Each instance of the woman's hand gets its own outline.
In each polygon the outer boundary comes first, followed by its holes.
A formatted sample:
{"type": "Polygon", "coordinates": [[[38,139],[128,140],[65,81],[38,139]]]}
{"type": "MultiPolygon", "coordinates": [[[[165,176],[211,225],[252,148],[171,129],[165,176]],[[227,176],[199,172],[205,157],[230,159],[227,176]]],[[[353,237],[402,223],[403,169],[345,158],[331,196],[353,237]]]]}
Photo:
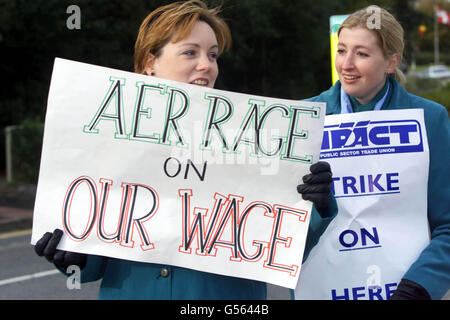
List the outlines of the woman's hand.
{"type": "Polygon", "coordinates": [[[320,161],[310,166],[311,173],[304,175],[302,179],[304,183],[297,186],[297,191],[302,194],[302,199],[312,201],[314,205],[319,212],[327,209],[330,198],[331,192],[332,174],[330,166],[328,162],[320,161]]]}
{"type": "Polygon", "coordinates": [[[46,232],[41,239],[36,242],[35,247],[35,252],[40,256],[45,256],[48,261],[53,263],[57,266],[66,270],[68,266],[73,265],[77,265],[82,269],[86,263],[87,255],[79,253],[65,251],[56,249],[58,245],[63,234],[62,230],[56,228],[53,233],[49,232],[46,232]]]}

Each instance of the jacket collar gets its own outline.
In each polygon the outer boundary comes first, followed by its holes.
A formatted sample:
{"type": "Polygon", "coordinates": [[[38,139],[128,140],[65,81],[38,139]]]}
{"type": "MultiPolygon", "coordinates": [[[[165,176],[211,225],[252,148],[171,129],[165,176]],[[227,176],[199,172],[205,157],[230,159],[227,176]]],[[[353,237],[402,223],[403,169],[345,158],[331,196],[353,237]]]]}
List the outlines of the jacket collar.
{"type": "MultiPolygon", "coordinates": [[[[392,92],[386,100],[382,106],[381,110],[390,109],[402,109],[410,105],[410,101],[409,96],[407,92],[396,80],[391,77],[388,77],[388,82],[389,80],[392,92]]],[[[332,88],[319,95],[319,101],[327,101],[327,107],[326,114],[341,114],[340,96],[341,84],[339,79],[332,88]]]]}

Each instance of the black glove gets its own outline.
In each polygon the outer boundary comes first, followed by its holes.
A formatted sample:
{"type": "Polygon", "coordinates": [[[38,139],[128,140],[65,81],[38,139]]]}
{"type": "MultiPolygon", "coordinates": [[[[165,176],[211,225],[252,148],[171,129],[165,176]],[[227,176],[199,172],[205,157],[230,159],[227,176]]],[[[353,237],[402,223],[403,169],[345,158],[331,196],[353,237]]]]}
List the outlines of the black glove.
{"type": "Polygon", "coordinates": [[[35,247],[35,252],[40,256],[45,256],[48,261],[53,263],[57,266],[66,270],[68,266],[73,265],[78,265],[82,270],[86,263],[87,255],[83,254],[59,250],[56,249],[58,245],[63,234],[62,230],[56,228],[53,233],[49,232],[46,232],[41,239],[36,242],[35,247]]]}
{"type": "Polygon", "coordinates": [[[420,285],[412,281],[406,279],[402,279],[398,285],[396,290],[389,300],[431,300],[430,296],[426,290],[420,285]]]}
{"type": "Polygon", "coordinates": [[[302,179],[304,184],[297,185],[297,191],[302,194],[302,199],[312,201],[314,205],[318,211],[323,211],[327,209],[330,198],[331,186],[332,178],[332,174],[330,166],[328,162],[320,161],[310,166],[311,174],[306,174],[302,179]]]}

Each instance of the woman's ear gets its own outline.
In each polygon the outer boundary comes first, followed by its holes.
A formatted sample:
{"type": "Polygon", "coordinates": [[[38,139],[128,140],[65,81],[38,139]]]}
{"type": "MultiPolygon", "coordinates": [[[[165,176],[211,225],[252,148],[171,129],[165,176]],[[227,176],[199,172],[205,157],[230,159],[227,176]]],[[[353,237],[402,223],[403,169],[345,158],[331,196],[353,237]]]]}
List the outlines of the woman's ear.
{"type": "Polygon", "coordinates": [[[390,56],[389,61],[388,67],[386,71],[387,74],[391,74],[394,73],[398,66],[400,62],[400,56],[398,53],[394,53],[394,54],[390,56]]]}
{"type": "Polygon", "coordinates": [[[153,54],[149,53],[147,58],[144,70],[144,73],[150,76],[154,76],[155,74],[154,69],[155,57],[153,54]]]}

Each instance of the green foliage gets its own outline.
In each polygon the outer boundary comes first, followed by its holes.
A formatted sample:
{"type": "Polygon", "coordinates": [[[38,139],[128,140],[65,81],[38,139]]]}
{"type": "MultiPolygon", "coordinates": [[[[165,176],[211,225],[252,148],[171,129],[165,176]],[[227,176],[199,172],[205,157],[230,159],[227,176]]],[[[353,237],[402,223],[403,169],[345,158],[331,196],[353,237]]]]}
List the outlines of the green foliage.
{"type": "Polygon", "coordinates": [[[425,98],[439,103],[446,107],[446,108],[450,115],[450,83],[448,83],[445,87],[432,90],[421,95],[425,98]]]}
{"type": "MultiPolygon", "coordinates": [[[[173,1],[167,0],[136,0],[130,1],[108,0],[0,0],[0,71],[3,80],[0,89],[0,129],[10,125],[17,125],[27,118],[44,120],[54,57],[59,57],[122,70],[133,71],[134,44],[140,23],[147,14],[159,6],[173,1]],[[78,5],[81,11],[81,29],[69,30],[65,24],[70,15],[66,11],[69,5],[78,5]]],[[[214,6],[222,2],[223,14],[230,26],[234,38],[232,50],[219,60],[220,73],[216,88],[233,91],[290,98],[300,98],[314,95],[330,86],[330,68],[328,23],[329,15],[345,13],[345,5],[353,1],[311,0],[300,1],[290,0],[212,0],[208,2],[214,6]]],[[[5,167],[3,136],[0,145],[0,171],[5,167]]]]}
{"type": "MultiPolygon", "coordinates": [[[[434,52],[432,51],[421,51],[416,53],[416,64],[419,65],[426,65],[433,64],[434,62],[434,52]]],[[[450,53],[448,52],[440,51],[439,54],[439,60],[440,64],[442,64],[450,66],[450,53]]]]}
{"type": "MultiPolygon", "coordinates": [[[[16,124],[26,117],[35,116],[44,119],[46,102],[54,58],[59,57],[129,71],[133,70],[134,44],[139,26],[144,17],[155,8],[172,1],[164,0],[138,0],[130,1],[108,0],[0,0],[0,56],[3,62],[0,66],[1,75],[8,80],[0,89],[0,127],[16,124]],[[69,5],[78,5],[81,10],[81,30],[69,30],[66,26],[67,15],[66,10],[69,5]]],[[[353,1],[309,0],[300,1],[292,0],[223,0],[223,14],[230,26],[233,36],[233,48],[219,62],[221,68],[217,88],[241,92],[293,98],[305,97],[316,94],[330,85],[330,61],[328,24],[330,15],[344,13],[346,4],[353,1]]],[[[208,1],[215,4],[220,1],[208,1]]]]}
{"type": "Polygon", "coordinates": [[[12,131],[12,143],[13,175],[14,182],[37,183],[41,153],[43,134],[43,129],[44,127],[40,120],[30,119],[25,119],[18,128],[12,131]]]}
{"type": "Polygon", "coordinates": [[[442,87],[441,82],[442,84],[442,80],[438,79],[424,78],[408,76],[407,81],[405,85],[405,88],[410,92],[417,95],[434,90],[437,88],[442,87]]]}
{"type": "MultiPolygon", "coordinates": [[[[34,119],[43,123],[54,58],[59,57],[122,70],[133,71],[134,44],[139,26],[144,17],[155,8],[173,1],[169,0],[136,0],[130,1],[108,0],[0,0],[0,72],[4,80],[0,90],[0,127],[20,124],[26,119],[34,119]],[[66,11],[69,5],[78,5],[81,10],[81,30],[69,30],[66,26],[66,21],[70,15],[66,11]]],[[[296,99],[311,97],[330,87],[331,83],[329,36],[329,19],[330,15],[345,14],[372,4],[379,5],[391,9],[405,27],[408,53],[412,46],[410,40],[416,36],[416,23],[421,16],[414,11],[410,1],[402,0],[240,0],[205,0],[212,5],[222,4],[222,15],[228,23],[232,32],[233,44],[231,51],[224,54],[219,60],[220,72],[216,87],[220,89],[251,94],[296,99]]],[[[4,144],[0,141],[0,168],[4,168],[4,144]]],[[[33,154],[24,155],[30,159],[41,151],[33,150],[33,154]]],[[[30,154],[33,147],[29,147],[30,154]]]]}
{"type": "Polygon", "coordinates": [[[410,92],[414,94],[441,104],[450,112],[450,81],[447,79],[435,79],[412,77],[407,77],[407,82],[405,88],[410,92]]]}
{"type": "Polygon", "coordinates": [[[312,96],[329,87],[331,82],[329,36],[329,17],[334,14],[338,14],[343,10],[345,1],[337,2],[333,1],[309,0],[300,1],[290,0],[281,1],[263,0],[228,0],[223,7],[223,13],[229,23],[233,37],[233,47],[230,53],[225,54],[219,61],[221,67],[217,87],[227,90],[269,96],[297,99],[312,96]]]}

